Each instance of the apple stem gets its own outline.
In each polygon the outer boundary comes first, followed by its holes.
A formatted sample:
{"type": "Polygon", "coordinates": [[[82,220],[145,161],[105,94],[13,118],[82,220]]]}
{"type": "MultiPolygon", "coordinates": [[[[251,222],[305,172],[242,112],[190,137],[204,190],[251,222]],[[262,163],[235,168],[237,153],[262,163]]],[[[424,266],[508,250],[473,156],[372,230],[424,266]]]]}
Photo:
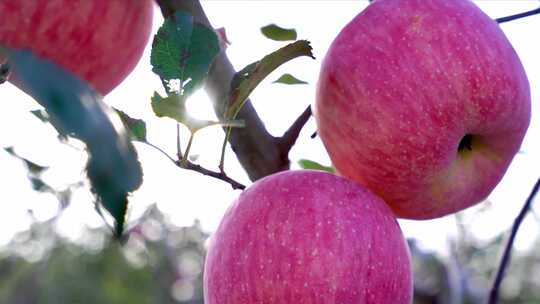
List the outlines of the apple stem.
{"type": "Polygon", "coordinates": [[[530,16],[537,14],[540,14],[540,8],[538,8],[529,11],[513,15],[499,18],[498,18],[494,20],[498,23],[502,23],[511,21],[522,18],[530,16]]]}
{"type": "Polygon", "coordinates": [[[494,304],[498,303],[498,298],[500,286],[504,278],[505,271],[510,261],[513,244],[518,231],[527,213],[531,208],[534,199],[539,190],[540,186],[540,179],[538,179],[533,188],[520,212],[514,221],[511,231],[510,236],[506,245],[504,251],[500,264],[497,271],[496,276],[489,295],[488,304],[494,304]]]}

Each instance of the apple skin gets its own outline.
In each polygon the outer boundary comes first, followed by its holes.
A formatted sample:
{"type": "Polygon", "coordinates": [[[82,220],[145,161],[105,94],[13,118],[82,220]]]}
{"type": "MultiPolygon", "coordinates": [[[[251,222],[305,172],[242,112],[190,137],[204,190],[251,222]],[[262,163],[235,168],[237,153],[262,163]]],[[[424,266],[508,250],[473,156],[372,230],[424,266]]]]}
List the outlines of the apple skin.
{"type": "Polygon", "coordinates": [[[34,0],[30,1],[12,0],[0,0],[0,45],[11,48],[30,49],[37,55],[52,61],[90,83],[100,94],[105,95],[118,85],[133,69],[138,62],[148,41],[152,26],[153,8],[153,0],[34,0]]]}
{"type": "Polygon", "coordinates": [[[339,174],[356,181],[382,197],[399,217],[414,219],[432,219],[459,211],[484,200],[500,181],[520,146],[529,124],[531,108],[529,83],[520,60],[499,26],[469,0],[376,0],[342,29],[331,45],[322,64],[318,82],[314,110],[320,136],[339,174]],[[468,133],[470,142],[459,149],[461,143],[468,133]]]}
{"type": "Polygon", "coordinates": [[[412,277],[409,250],[396,220],[389,207],[379,198],[358,184],[335,175],[319,171],[300,170],[277,173],[259,180],[242,193],[226,213],[216,232],[211,238],[205,265],[204,278],[205,304],[274,303],[321,303],[360,304],[364,303],[391,304],[412,303],[412,277]]]}

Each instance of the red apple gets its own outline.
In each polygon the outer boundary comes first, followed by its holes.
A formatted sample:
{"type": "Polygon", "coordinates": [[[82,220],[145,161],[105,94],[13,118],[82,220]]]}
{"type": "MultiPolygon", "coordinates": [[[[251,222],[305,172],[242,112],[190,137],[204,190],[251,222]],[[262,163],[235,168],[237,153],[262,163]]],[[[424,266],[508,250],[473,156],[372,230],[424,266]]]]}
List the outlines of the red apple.
{"type": "Polygon", "coordinates": [[[377,0],[372,3],[342,30],[329,48],[321,68],[318,84],[315,111],[319,134],[333,162],[339,173],[360,183],[383,198],[399,217],[418,219],[436,218],[467,208],[486,198],[501,179],[519,148],[529,124],[531,107],[529,84],[520,60],[499,26],[469,0],[377,0]]]}
{"type": "Polygon", "coordinates": [[[210,242],[204,273],[204,292],[206,304],[284,303],[322,303],[358,304],[365,303],[390,304],[412,303],[412,278],[409,251],[394,215],[382,200],[357,184],[335,175],[318,171],[301,170],[277,173],[257,181],[238,198],[227,212],[210,242]]]}
{"type": "Polygon", "coordinates": [[[50,60],[90,83],[102,95],[107,94],[121,82],[133,69],[139,60],[147,43],[152,26],[153,0],[0,0],[0,45],[12,48],[31,49],[36,55],[50,60]]]}

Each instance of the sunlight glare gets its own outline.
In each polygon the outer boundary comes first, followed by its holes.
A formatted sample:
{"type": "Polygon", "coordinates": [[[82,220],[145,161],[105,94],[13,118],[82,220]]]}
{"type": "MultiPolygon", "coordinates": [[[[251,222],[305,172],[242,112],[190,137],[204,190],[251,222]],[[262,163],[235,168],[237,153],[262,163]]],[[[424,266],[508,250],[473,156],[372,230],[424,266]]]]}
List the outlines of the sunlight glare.
{"type": "Polygon", "coordinates": [[[208,96],[204,90],[198,90],[191,96],[189,98],[186,103],[186,107],[189,114],[194,118],[204,120],[218,120],[214,112],[212,104],[208,96]]]}

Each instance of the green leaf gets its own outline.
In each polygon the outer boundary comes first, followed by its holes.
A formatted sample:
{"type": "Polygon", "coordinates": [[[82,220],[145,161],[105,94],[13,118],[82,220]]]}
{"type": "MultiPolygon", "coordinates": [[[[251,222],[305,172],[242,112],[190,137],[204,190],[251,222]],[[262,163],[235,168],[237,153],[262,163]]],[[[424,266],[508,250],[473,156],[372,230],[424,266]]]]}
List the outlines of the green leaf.
{"type": "Polygon", "coordinates": [[[13,147],[11,146],[9,147],[4,147],[3,149],[8,153],[13,156],[15,156],[15,152],[13,147]]]}
{"type": "Polygon", "coordinates": [[[264,36],[270,39],[278,41],[293,41],[297,39],[297,34],[295,29],[286,29],[278,26],[274,24],[270,24],[261,28],[261,31],[264,36]]]}
{"type": "Polygon", "coordinates": [[[34,110],[30,111],[33,115],[39,119],[44,123],[48,123],[50,120],[50,118],[48,114],[45,110],[41,109],[37,109],[39,110],[34,110]]]}
{"type": "Polygon", "coordinates": [[[118,109],[114,109],[130,133],[133,140],[144,142],[146,141],[146,124],[144,120],[132,118],[124,112],[118,109]]]}
{"type": "Polygon", "coordinates": [[[55,193],[55,191],[47,184],[42,180],[41,175],[46,170],[50,168],[48,167],[42,166],[35,163],[23,157],[16,153],[14,147],[5,147],[4,150],[12,156],[22,161],[24,164],[28,171],[28,177],[31,183],[33,190],[41,192],[46,192],[55,193]]]}
{"type": "Polygon", "coordinates": [[[185,96],[176,94],[172,94],[163,98],[158,92],[154,92],[151,102],[152,108],[157,117],[168,117],[174,119],[182,124],[187,118],[187,112],[185,104],[186,100],[185,96]]]}
{"type": "Polygon", "coordinates": [[[290,74],[286,73],[281,76],[276,80],[272,83],[278,83],[290,85],[299,84],[308,84],[307,82],[297,79],[297,78],[290,74]]]}
{"type": "Polygon", "coordinates": [[[231,82],[231,88],[234,89],[238,88],[242,83],[243,82],[249,79],[259,65],[260,61],[256,61],[248,65],[241,70],[237,72],[236,73],[233,78],[231,82]]]}
{"type": "Polygon", "coordinates": [[[16,153],[13,147],[7,147],[3,149],[11,155],[16,158],[22,161],[31,175],[39,175],[43,172],[49,168],[49,167],[39,165],[21,156],[16,153]]]}
{"type": "Polygon", "coordinates": [[[220,51],[219,40],[214,30],[203,25],[195,24],[189,51],[190,56],[187,61],[186,70],[187,77],[191,78],[191,83],[184,85],[184,90],[191,92],[200,87],[207,75],[211,65],[220,51]]]}
{"type": "Polygon", "coordinates": [[[93,192],[98,200],[116,221],[116,233],[121,234],[126,214],[128,193],[138,188],[142,182],[142,169],[138,160],[136,151],[132,144],[126,131],[121,124],[117,123],[118,115],[103,103],[101,96],[85,82],[81,80],[59,66],[42,58],[35,56],[32,52],[25,50],[15,50],[3,48],[12,69],[10,77],[11,81],[35,99],[49,114],[51,124],[64,135],[71,135],[83,141],[86,145],[89,155],[89,161],[87,165],[87,173],[93,192]]]}
{"type": "Polygon", "coordinates": [[[183,79],[183,68],[185,67],[188,54],[191,37],[193,30],[193,16],[178,12],[169,18],[165,19],[163,24],[158,31],[153,40],[151,56],[151,63],[153,67],[153,72],[166,80],[177,79],[183,79]]]}
{"type": "Polygon", "coordinates": [[[193,133],[194,133],[201,129],[209,126],[220,125],[230,127],[244,127],[244,122],[239,120],[222,121],[224,122],[209,120],[202,120],[194,118],[188,114],[185,103],[186,99],[184,95],[172,94],[166,97],[163,97],[156,92],[152,98],[152,108],[157,117],[166,117],[171,118],[184,125],[193,133]]]}
{"type": "Polygon", "coordinates": [[[232,81],[229,105],[226,115],[227,118],[232,119],[235,117],[251,93],[260,83],[264,79],[273,71],[284,63],[301,56],[307,56],[314,58],[311,47],[309,42],[305,40],[301,40],[290,44],[266,56],[262,59],[249,65],[235,75],[232,81]]]}
{"type": "Polygon", "coordinates": [[[55,193],[54,189],[53,189],[40,178],[38,177],[34,177],[30,176],[29,178],[32,186],[32,189],[39,192],[44,192],[55,193]]]}
{"type": "Polygon", "coordinates": [[[157,74],[164,82],[167,85],[166,90],[175,92],[188,96],[201,86],[215,57],[220,52],[219,40],[213,29],[194,22],[192,16],[182,12],[178,12],[166,19],[154,38],[152,46],[151,61],[153,68],[153,72],[157,74]],[[174,80],[180,80],[181,87],[174,89],[169,88],[172,84],[174,80]]]}
{"type": "MultiPolygon", "coordinates": [[[[30,111],[34,116],[44,123],[49,123],[51,122],[51,118],[45,109],[38,109],[30,111]]],[[[61,130],[57,128],[57,124],[53,123],[51,125],[53,126],[58,133],[58,139],[61,141],[67,141],[68,138],[66,133],[61,130]]]]}
{"type": "Polygon", "coordinates": [[[325,171],[331,173],[336,173],[335,168],[334,168],[330,166],[325,166],[318,163],[314,161],[306,159],[302,159],[298,161],[299,166],[304,169],[309,169],[314,170],[325,171]]]}

